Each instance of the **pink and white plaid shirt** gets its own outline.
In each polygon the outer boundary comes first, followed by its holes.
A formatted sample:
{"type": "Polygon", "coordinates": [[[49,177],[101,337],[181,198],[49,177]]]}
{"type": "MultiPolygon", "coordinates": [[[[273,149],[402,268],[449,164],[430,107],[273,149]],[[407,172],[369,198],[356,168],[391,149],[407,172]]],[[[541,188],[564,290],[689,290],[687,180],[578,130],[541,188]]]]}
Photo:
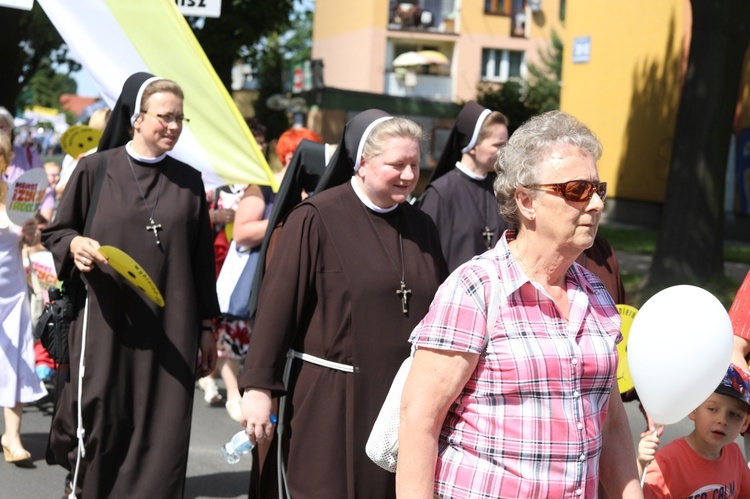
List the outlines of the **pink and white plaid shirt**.
{"type": "MultiPolygon", "coordinates": [[[[567,271],[567,288],[570,305],[569,323],[541,286],[530,281],[512,257],[506,239],[515,235],[509,230],[494,248],[478,257],[491,260],[497,268],[502,290],[496,299],[500,308],[485,354],[480,356],[476,369],[449,411],[441,431],[435,480],[435,493],[444,498],[595,497],[597,493],[603,425],[616,372],[618,359],[616,345],[621,340],[619,315],[614,303],[598,278],[576,263],[567,271]]],[[[413,331],[409,341],[421,347],[481,354],[487,332],[486,303],[490,299],[489,276],[480,266],[454,272],[439,289],[427,315],[413,331]]]]}

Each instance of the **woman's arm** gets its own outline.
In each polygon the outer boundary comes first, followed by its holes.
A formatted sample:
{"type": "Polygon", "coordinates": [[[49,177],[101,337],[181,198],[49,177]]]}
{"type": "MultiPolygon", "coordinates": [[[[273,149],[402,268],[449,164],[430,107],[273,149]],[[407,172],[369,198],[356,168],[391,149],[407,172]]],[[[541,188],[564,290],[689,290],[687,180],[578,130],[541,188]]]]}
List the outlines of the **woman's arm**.
{"type": "Polygon", "coordinates": [[[635,452],[626,411],[621,400],[616,379],[610,393],[608,410],[602,430],[602,452],[600,458],[600,480],[609,497],[636,498],[642,498],[643,496],[638,477],[638,470],[634,458],[635,452]]]}
{"type": "Polygon", "coordinates": [[[474,371],[479,358],[478,354],[430,349],[417,349],[402,395],[399,431],[399,455],[396,477],[397,497],[413,499],[432,499],[434,495],[434,480],[439,434],[451,404],[455,401],[474,371]]]}
{"type": "Polygon", "coordinates": [[[246,190],[237,207],[234,218],[233,237],[237,244],[246,248],[252,248],[262,243],[266,230],[268,222],[264,218],[264,214],[266,206],[263,195],[259,187],[255,185],[250,185],[246,190]]]}

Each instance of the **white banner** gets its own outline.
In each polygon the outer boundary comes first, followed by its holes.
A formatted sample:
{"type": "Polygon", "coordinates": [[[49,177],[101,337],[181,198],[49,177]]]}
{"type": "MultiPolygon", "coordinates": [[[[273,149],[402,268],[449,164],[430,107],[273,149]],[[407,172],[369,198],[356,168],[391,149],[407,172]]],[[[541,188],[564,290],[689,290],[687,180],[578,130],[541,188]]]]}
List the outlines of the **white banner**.
{"type": "Polygon", "coordinates": [[[221,10],[221,0],[175,0],[175,3],[181,13],[186,16],[210,17],[219,18],[221,10]]]}
{"type": "MultiPolygon", "coordinates": [[[[31,10],[33,6],[33,0],[0,0],[0,7],[6,7],[19,9],[26,10],[31,10]]],[[[179,1],[188,1],[186,0],[176,0],[179,1]]]]}
{"type": "Polygon", "coordinates": [[[278,186],[268,165],[254,138],[231,97],[214,70],[182,14],[171,0],[38,0],[48,17],[76,57],[92,77],[105,101],[111,107],[115,102],[127,77],[136,72],[144,71],[179,82],[185,94],[184,111],[190,122],[185,124],[179,141],[170,155],[192,166],[202,172],[204,183],[210,188],[231,184],[250,184],[278,186]]]}

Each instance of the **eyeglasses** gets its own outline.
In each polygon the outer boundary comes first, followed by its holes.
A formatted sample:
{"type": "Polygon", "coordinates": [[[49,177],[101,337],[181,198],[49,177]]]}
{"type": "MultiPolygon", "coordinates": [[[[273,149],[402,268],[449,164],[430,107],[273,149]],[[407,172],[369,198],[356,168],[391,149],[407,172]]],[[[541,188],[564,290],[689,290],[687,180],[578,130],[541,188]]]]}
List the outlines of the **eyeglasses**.
{"type": "Polygon", "coordinates": [[[593,182],[582,180],[575,180],[562,183],[540,184],[525,186],[526,188],[534,190],[540,190],[558,194],[568,201],[577,202],[582,202],[590,200],[596,192],[603,202],[605,200],[607,191],[607,182],[593,182]]]}
{"type": "Polygon", "coordinates": [[[189,123],[190,119],[185,117],[184,115],[162,114],[156,113],[152,113],[148,111],[143,111],[144,114],[157,118],[164,126],[168,126],[173,123],[177,123],[177,125],[181,125],[184,123],[182,122],[189,123]]]}

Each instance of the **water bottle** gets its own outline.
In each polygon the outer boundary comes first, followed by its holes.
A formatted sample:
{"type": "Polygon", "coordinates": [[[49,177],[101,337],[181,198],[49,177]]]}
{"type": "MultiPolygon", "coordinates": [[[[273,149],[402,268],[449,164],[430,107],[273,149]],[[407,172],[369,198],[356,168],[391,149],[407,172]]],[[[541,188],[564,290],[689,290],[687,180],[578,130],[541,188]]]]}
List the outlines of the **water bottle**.
{"type": "Polygon", "coordinates": [[[243,429],[234,435],[231,440],[221,447],[220,452],[225,461],[230,464],[236,464],[240,460],[242,455],[251,452],[254,446],[250,441],[247,432],[243,429]]]}
{"type": "MultiPolygon", "coordinates": [[[[254,446],[250,441],[245,428],[234,435],[230,441],[225,444],[220,448],[220,452],[225,461],[230,464],[236,464],[240,460],[242,455],[247,454],[252,451],[254,446]]],[[[277,424],[277,418],[275,414],[270,414],[270,420],[272,424],[277,424]]]]}

